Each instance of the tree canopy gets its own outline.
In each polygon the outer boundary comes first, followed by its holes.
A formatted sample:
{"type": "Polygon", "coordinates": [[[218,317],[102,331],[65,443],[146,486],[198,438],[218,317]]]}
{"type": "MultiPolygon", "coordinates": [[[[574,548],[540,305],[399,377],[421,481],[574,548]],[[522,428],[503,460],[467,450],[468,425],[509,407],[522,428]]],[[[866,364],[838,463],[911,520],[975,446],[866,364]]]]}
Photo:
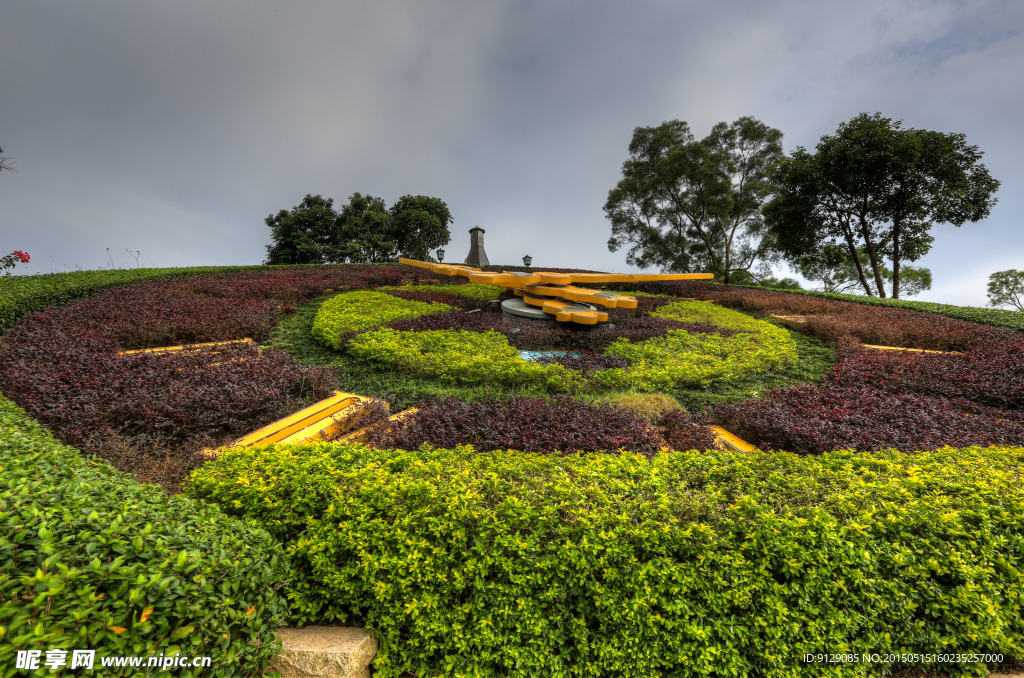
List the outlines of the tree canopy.
{"type": "Polygon", "coordinates": [[[307,194],[301,203],[290,210],[280,210],[276,215],[271,214],[264,220],[271,230],[271,244],[267,246],[267,257],[266,264],[315,264],[332,263],[332,250],[336,241],[335,235],[337,214],[333,208],[333,199],[307,194]]]}
{"type": "Polygon", "coordinates": [[[630,158],[622,164],[622,178],[609,193],[604,209],[613,229],[607,247],[613,252],[628,245],[627,263],[643,268],[657,266],[667,272],[709,271],[725,283],[735,271],[748,271],[756,264],[767,271],[778,258],[761,216],[761,207],[773,190],[767,175],[771,166],[782,158],[782,133],[751,117],[743,117],[730,124],[718,123],[707,137],[697,142],[685,121],[673,120],[656,127],[636,127],[629,148],[630,158]]]}
{"type": "Polygon", "coordinates": [[[392,232],[397,243],[398,252],[403,256],[414,259],[425,260],[429,258],[429,251],[447,245],[450,241],[450,232],[447,225],[454,222],[446,204],[439,199],[426,196],[415,196],[407,195],[400,198],[391,208],[392,232]]]}
{"type": "Polygon", "coordinates": [[[801,147],[777,164],[770,175],[778,190],[764,210],[766,222],[780,252],[790,260],[827,267],[837,261],[836,247],[844,251],[867,295],[885,296],[883,256],[892,260],[891,296],[900,298],[902,261],[916,261],[928,252],[934,239],[928,231],[934,224],[976,222],[989,215],[999,184],[979,161],[982,155],[976,146],[967,145],[964,135],[902,128],[902,122],[864,113],[840,125],[835,135],[822,137],[813,154],[801,147]],[[867,261],[875,289],[868,282],[867,261]]]}
{"type": "Polygon", "coordinates": [[[996,272],[991,275],[987,287],[987,295],[989,299],[989,305],[994,307],[1005,306],[1010,306],[1024,313],[1024,271],[1010,269],[1005,271],[996,272]]]}
{"type": "Polygon", "coordinates": [[[355,192],[339,212],[333,209],[333,199],[307,195],[300,205],[267,217],[265,222],[271,229],[271,245],[267,246],[267,264],[366,263],[395,261],[401,256],[429,260],[429,250],[444,246],[450,241],[449,223],[453,221],[446,204],[441,199],[424,196],[403,195],[389,210],[382,198],[355,192]]]}

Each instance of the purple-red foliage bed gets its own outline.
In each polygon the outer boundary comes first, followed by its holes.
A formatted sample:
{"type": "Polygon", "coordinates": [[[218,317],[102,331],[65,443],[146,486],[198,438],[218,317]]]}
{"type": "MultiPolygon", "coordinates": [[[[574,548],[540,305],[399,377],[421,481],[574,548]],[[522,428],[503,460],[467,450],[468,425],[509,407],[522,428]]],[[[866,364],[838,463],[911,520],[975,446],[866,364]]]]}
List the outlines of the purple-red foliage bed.
{"type": "Polygon", "coordinates": [[[764,397],[737,405],[719,405],[714,410],[715,419],[727,430],[765,449],[780,449],[801,454],[817,454],[828,450],[852,448],[861,451],[875,451],[891,447],[905,451],[933,449],[947,445],[960,447],[997,444],[1024,445],[1024,426],[1019,412],[1007,412],[963,400],[953,400],[860,387],[841,387],[827,384],[821,387],[799,386],[773,390],[764,397]]]}
{"type": "MultiPolygon", "coordinates": [[[[372,429],[368,444],[378,447],[416,449],[426,442],[436,447],[453,447],[457,445],[472,445],[479,451],[511,449],[550,454],[569,454],[579,452],[612,452],[625,449],[650,457],[664,444],[660,428],[643,420],[632,411],[605,404],[589,404],[564,395],[549,400],[516,396],[502,402],[484,401],[465,403],[453,397],[436,398],[417,405],[419,410],[410,421],[383,422],[372,429]]],[[[680,424],[677,419],[673,432],[686,427],[685,423],[680,424]]]]}
{"type": "Polygon", "coordinates": [[[1021,340],[1021,333],[1014,330],[959,320],[925,312],[829,300],[773,291],[728,287],[695,281],[671,281],[649,283],[608,285],[610,289],[630,289],[715,302],[723,306],[760,315],[804,316],[805,323],[799,330],[831,344],[838,344],[843,338],[851,336],[866,344],[905,347],[946,351],[1002,351],[1006,345],[1021,340]]]}
{"type": "Polygon", "coordinates": [[[336,384],[332,369],[297,366],[288,355],[276,350],[258,351],[254,343],[159,354],[117,355],[119,351],[190,343],[266,337],[276,322],[277,313],[329,290],[400,284],[414,269],[396,266],[348,266],[273,270],[151,282],[105,291],[88,298],[33,314],[10,329],[0,342],[0,390],[67,443],[109,459],[119,468],[172,489],[201,461],[200,450],[244,434],[301,408],[306,402],[325,397],[336,384]]]}

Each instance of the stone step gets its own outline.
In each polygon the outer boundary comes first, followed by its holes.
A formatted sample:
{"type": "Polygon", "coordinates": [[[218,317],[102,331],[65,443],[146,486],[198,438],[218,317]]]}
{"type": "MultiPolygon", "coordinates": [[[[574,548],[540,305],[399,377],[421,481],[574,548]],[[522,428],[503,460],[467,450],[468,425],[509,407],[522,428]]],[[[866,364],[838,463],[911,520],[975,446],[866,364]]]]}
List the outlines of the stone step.
{"type": "Polygon", "coordinates": [[[359,628],[324,626],[308,626],[300,629],[287,627],[278,629],[275,634],[282,640],[283,652],[273,659],[267,671],[279,672],[282,678],[370,678],[369,664],[375,656],[378,648],[378,639],[368,630],[359,628]]]}

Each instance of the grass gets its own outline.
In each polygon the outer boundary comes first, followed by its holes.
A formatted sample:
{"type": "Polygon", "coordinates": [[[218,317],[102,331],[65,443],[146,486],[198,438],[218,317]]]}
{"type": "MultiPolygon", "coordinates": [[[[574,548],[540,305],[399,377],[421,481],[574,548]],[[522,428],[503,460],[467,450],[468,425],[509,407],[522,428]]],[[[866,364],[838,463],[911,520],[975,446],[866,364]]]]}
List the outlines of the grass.
{"type": "MultiPolygon", "coordinates": [[[[263,346],[287,351],[298,363],[336,367],[341,390],[368,396],[383,398],[391,403],[392,412],[403,411],[429,395],[453,395],[466,402],[473,402],[485,397],[504,399],[515,395],[546,396],[546,390],[530,387],[473,386],[454,386],[441,384],[431,379],[375,367],[342,353],[323,347],[312,338],[311,331],[319,307],[334,294],[318,298],[299,308],[296,314],[282,316],[279,323],[263,346]]],[[[688,410],[694,411],[719,403],[746,400],[770,389],[798,383],[821,383],[825,374],[836,362],[834,350],[821,342],[786,328],[797,347],[797,360],[789,367],[776,372],[759,374],[712,385],[705,389],[679,389],[665,392],[688,410]]],[[[602,399],[615,394],[603,394],[602,399]]]]}

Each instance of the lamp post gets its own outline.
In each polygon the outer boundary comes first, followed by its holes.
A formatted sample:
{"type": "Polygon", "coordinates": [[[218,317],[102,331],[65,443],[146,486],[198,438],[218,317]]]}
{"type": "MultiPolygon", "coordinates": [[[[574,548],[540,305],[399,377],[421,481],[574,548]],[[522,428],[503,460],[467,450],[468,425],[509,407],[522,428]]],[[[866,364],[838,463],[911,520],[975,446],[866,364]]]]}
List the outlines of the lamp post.
{"type": "Polygon", "coordinates": [[[443,262],[444,255],[445,251],[442,249],[438,249],[437,252],[438,261],[439,263],[443,262]]]}
{"type": "Polygon", "coordinates": [[[523,257],[523,262],[525,267],[529,268],[532,262],[532,258],[528,255],[527,255],[523,257]]]}

